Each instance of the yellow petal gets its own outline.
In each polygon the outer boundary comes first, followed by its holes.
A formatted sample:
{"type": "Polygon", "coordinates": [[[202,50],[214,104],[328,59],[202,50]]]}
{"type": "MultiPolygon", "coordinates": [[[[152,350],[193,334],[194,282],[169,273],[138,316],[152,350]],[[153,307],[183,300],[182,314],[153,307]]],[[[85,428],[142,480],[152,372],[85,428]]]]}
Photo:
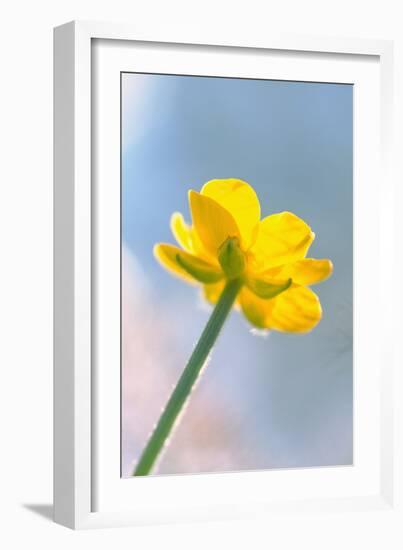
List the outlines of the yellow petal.
{"type": "Polygon", "coordinates": [[[212,304],[218,303],[217,302],[224,288],[225,284],[225,280],[222,280],[217,283],[213,284],[207,284],[203,286],[203,293],[206,300],[212,304]]]}
{"type": "Polygon", "coordinates": [[[300,259],[304,258],[315,236],[310,227],[301,219],[295,215],[289,212],[283,212],[266,217],[260,222],[258,235],[255,243],[251,250],[253,269],[259,271],[267,270],[267,269],[296,261],[300,259]]]}
{"type": "Polygon", "coordinates": [[[273,306],[274,300],[265,300],[260,298],[247,287],[243,287],[240,293],[239,300],[242,310],[245,316],[251,324],[260,329],[269,328],[268,319],[273,306]]]}
{"type": "Polygon", "coordinates": [[[283,279],[287,278],[291,278],[294,283],[301,285],[310,285],[326,280],[332,273],[333,269],[333,265],[331,261],[327,259],[320,259],[304,258],[293,263],[269,270],[264,274],[270,277],[279,278],[283,279]]]}
{"type": "Polygon", "coordinates": [[[322,313],[320,302],[317,296],[309,288],[296,285],[292,285],[289,289],[272,299],[266,300],[259,298],[246,287],[242,288],[240,299],[241,305],[243,312],[249,321],[256,327],[270,329],[284,332],[299,333],[303,333],[308,332],[314,328],[321,319],[322,313]]]}
{"type": "Polygon", "coordinates": [[[217,202],[231,214],[235,221],[241,234],[241,243],[245,250],[249,248],[256,238],[257,230],[257,226],[260,220],[260,206],[258,198],[253,188],[247,183],[238,179],[217,179],[206,182],[201,191],[201,194],[210,198],[217,202]]]}
{"type": "Polygon", "coordinates": [[[171,217],[170,224],[171,230],[176,240],[180,246],[184,249],[189,252],[193,252],[193,246],[192,229],[185,221],[181,213],[175,212],[171,217]]]}
{"type": "Polygon", "coordinates": [[[199,238],[195,229],[186,223],[181,213],[175,212],[171,217],[170,224],[171,230],[176,240],[181,247],[188,252],[218,267],[219,265],[216,256],[212,256],[204,247],[199,238]]]}
{"type": "Polygon", "coordinates": [[[157,244],[154,248],[154,254],[157,260],[167,269],[172,273],[191,283],[202,282],[211,282],[216,281],[223,277],[223,274],[215,267],[173,245],[167,244],[157,244]]]}
{"type": "Polygon", "coordinates": [[[232,215],[215,201],[194,191],[189,191],[189,199],[192,215],[193,225],[202,243],[208,252],[217,258],[218,249],[228,237],[235,237],[240,238],[239,230],[232,215]]]}

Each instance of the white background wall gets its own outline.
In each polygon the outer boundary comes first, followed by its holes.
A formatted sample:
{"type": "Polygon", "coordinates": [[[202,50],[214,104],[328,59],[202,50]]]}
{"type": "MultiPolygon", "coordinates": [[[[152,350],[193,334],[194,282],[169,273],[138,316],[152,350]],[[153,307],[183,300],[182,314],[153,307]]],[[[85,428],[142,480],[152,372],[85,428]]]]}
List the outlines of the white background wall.
{"type": "Polygon", "coordinates": [[[73,19],[88,19],[132,22],[138,26],[153,25],[156,33],[168,25],[173,29],[186,25],[189,31],[209,27],[216,30],[231,28],[234,37],[246,27],[254,27],[259,33],[273,29],[277,31],[398,39],[398,54],[402,60],[402,15],[399,11],[399,1],[307,0],[281,1],[181,0],[88,0],[28,1],[14,0],[1,7],[0,164],[0,371],[2,375],[0,387],[1,446],[0,451],[0,545],[6,549],[31,547],[54,548],[118,548],[205,548],[286,548],[359,548],[365,535],[366,547],[392,549],[401,547],[401,526],[387,513],[377,514],[378,522],[369,514],[357,514],[353,517],[299,517],[292,522],[279,518],[271,521],[114,530],[98,532],[72,532],[53,524],[37,512],[50,516],[52,460],[52,177],[52,27],[73,19]]]}

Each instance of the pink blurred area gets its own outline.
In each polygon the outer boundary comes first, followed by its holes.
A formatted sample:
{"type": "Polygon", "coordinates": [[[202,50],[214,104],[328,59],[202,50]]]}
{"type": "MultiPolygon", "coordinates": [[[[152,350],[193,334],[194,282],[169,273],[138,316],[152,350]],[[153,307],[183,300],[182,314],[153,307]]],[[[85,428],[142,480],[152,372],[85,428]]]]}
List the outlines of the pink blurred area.
{"type": "MultiPolygon", "coordinates": [[[[134,466],[187,360],[180,350],[180,332],[175,324],[181,322],[175,311],[166,311],[162,305],[153,302],[147,281],[133,255],[123,246],[122,263],[122,477],[130,476],[134,466]]],[[[240,446],[236,419],[230,417],[222,405],[203,389],[203,374],[186,409],[175,429],[153,473],[160,474],[196,473],[239,469],[246,465],[248,451],[240,446]]]]}

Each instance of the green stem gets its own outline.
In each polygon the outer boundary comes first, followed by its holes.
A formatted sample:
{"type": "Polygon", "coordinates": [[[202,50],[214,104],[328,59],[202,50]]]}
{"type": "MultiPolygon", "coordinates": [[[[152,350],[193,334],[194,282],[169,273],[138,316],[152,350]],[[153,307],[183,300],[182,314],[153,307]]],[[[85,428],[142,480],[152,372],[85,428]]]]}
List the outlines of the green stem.
{"type": "Polygon", "coordinates": [[[191,356],[146,446],[133,473],[133,476],[144,476],[149,474],[175,423],[187,400],[205,362],[216,340],[242,285],[242,281],[235,279],[229,281],[223,291],[191,356]]]}

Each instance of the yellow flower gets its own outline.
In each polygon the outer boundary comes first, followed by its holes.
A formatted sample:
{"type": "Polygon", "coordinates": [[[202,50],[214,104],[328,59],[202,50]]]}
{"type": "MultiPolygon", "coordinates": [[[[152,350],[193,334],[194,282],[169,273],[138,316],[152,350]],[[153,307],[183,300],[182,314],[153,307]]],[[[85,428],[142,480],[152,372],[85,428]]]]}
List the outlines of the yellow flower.
{"type": "Polygon", "coordinates": [[[173,213],[171,220],[171,228],[174,236],[181,248],[168,244],[157,244],[154,249],[155,256],[163,266],[189,283],[202,284],[206,299],[213,304],[217,301],[227,281],[236,278],[241,279],[243,284],[237,300],[244,314],[251,324],[258,328],[297,333],[309,332],[320,321],[322,314],[319,298],[308,286],[322,281],[331,275],[333,267],[330,260],[305,258],[315,236],[310,227],[300,218],[288,211],[271,215],[260,220],[260,206],[258,198],[252,187],[244,181],[236,179],[210,180],[205,184],[199,193],[192,190],[188,193],[193,225],[187,225],[181,213],[173,213]]]}

